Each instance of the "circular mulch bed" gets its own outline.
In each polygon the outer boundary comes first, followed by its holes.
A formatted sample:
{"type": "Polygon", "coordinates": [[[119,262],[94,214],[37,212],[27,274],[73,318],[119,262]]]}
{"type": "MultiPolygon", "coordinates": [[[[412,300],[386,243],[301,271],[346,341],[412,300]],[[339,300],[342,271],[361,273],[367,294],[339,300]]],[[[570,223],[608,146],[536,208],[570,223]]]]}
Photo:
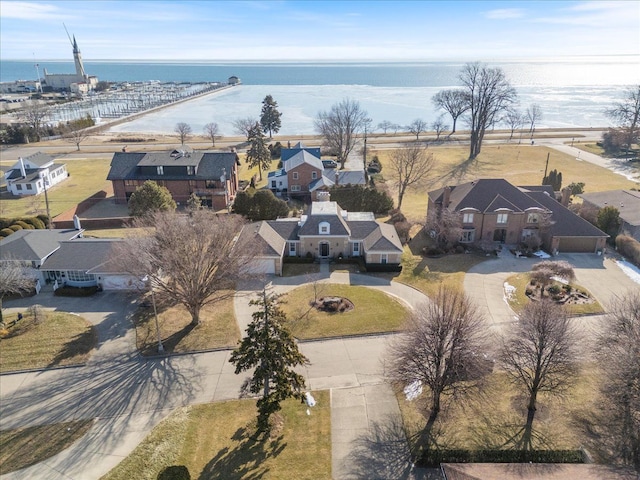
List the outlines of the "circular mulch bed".
{"type": "Polygon", "coordinates": [[[322,297],[310,303],[311,306],[319,311],[330,313],[342,313],[350,311],[354,309],[354,305],[349,299],[342,297],[330,296],[322,297]]]}

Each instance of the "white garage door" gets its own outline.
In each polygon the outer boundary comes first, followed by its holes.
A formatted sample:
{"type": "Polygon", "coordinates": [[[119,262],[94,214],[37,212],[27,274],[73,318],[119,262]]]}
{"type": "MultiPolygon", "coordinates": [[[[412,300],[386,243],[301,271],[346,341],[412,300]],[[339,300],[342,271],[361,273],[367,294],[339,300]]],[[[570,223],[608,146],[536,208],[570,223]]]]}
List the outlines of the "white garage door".
{"type": "Polygon", "coordinates": [[[136,289],[140,287],[139,282],[135,281],[134,277],[126,275],[110,275],[104,276],[98,281],[101,283],[104,290],[132,290],[136,289]]]}
{"type": "Polygon", "coordinates": [[[249,267],[250,273],[263,274],[275,274],[275,259],[253,259],[249,267]]]}

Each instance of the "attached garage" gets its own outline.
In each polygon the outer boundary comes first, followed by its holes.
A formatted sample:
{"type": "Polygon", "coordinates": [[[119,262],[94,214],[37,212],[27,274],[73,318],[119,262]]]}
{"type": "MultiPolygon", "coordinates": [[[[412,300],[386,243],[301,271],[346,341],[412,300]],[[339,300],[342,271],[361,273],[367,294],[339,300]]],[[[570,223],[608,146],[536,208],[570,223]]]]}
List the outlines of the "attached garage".
{"type": "Polygon", "coordinates": [[[605,238],[601,237],[580,237],[576,236],[574,237],[554,237],[555,249],[560,253],[594,253],[604,248],[605,238]]]}
{"type": "Polygon", "coordinates": [[[254,258],[251,262],[248,268],[250,273],[257,274],[266,274],[275,275],[277,270],[276,267],[277,260],[274,258],[254,258]]]}
{"type": "Polygon", "coordinates": [[[142,281],[138,281],[133,277],[128,275],[100,275],[98,278],[98,284],[101,285],[104,290],[134,290],[145,287],[142,281]]]}

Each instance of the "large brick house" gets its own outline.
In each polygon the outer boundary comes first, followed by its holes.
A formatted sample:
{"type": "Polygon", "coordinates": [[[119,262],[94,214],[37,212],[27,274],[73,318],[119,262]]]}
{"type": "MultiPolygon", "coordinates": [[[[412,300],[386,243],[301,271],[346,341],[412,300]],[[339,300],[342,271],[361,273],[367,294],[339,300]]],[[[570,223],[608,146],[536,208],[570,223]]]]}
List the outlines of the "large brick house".
{"type": "Polygon", "coordinates": [[[325,168],[320,156],[320,148],[307,148],[300,142],[290,149],[282,149],[282,168],[268,174],[268,181],[267,186],[277,195],[286,195],[297,198],[314,201],[318,199],[318,192],[327,190],[334,185],[366,185],[365,171],[338,170],[333,168],[325,168]]]}
{"type": "Polygon", "coordinates": [[[386,268],[399,267],[403,249],[394,226],[376,221],[373,212],[346,212],[335,202],[330,202],[328,192],[320,195],[321,201],[312,202],[308,213],[298,218],[287,218],[269,221],[256,222],[245,226],[241,235],[251,235],[255,246],[253,265],[255,271],[281,275],[284,257],[305,257],[310,256],[317,259],[360,257],[370,267],[382,265],[386,268]]]}
{"type": "Polygon", "coordinates": [[[555,199],[552,189],[548,186],[529,186],[517,187],[502,179],[482,179],[456,186],[448,186],[429,193],[428,212],[437,212],[444,208],[459,214],[462,228],[460,242],[469,244],[490,243],[516,245],[527,240],[531,236],[537,236],[542,242],[543,247],[552,253],[567,252],[598,252],[603,250],[608,235],[571,211],[555,199]]]}
{"type": "Polygon", "coordinates": [[[152,180],[168,189],[176,203],[184,205],[193,192],[200,197],[203,205],[218,210],[224,209],[233,202],[238,188],[238,155],[234,152],[189,151],[176,149],[172,151],[162,152],[118,152],[114,154],[107,179],[112,181],[116,203],[123,204],[127,203],[132,193],[147,180],[152,180]]]}

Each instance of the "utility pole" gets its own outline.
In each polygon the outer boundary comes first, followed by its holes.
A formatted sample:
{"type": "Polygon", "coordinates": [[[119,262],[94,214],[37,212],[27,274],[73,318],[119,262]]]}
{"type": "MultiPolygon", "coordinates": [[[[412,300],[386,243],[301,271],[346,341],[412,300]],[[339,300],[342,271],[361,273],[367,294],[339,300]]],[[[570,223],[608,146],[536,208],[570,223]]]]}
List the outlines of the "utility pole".
{"type": "Polygon", "coordinates": [[[49,174],[47,172],[46,177],[41,178],[43,180],[45,199],[46,209],[48,220],[48,227],[49,229],[53,229],[52,219],[51,217],[49,204],[48,195],[48,187],[47,189],[48,181],[48,176],[49,174]]]}

